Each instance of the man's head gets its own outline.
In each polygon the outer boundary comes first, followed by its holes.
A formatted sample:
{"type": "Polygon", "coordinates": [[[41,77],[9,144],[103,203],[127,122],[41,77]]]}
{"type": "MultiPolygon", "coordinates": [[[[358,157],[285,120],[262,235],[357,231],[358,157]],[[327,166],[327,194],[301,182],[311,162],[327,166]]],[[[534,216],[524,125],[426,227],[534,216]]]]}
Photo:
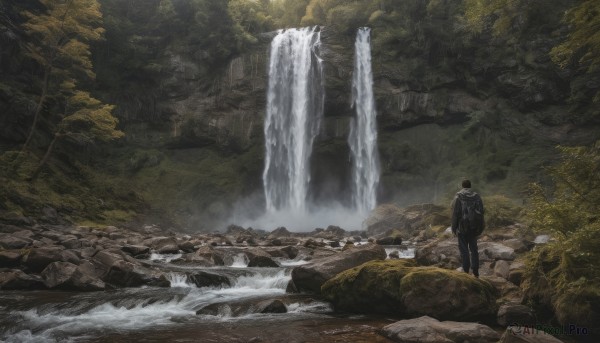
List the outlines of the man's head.
{"type": "Polygon", "coordinates": [[[462,182],[462,187],[465,188],[471,188],[471,181],[467,179],[464,179],[462,182]]]}

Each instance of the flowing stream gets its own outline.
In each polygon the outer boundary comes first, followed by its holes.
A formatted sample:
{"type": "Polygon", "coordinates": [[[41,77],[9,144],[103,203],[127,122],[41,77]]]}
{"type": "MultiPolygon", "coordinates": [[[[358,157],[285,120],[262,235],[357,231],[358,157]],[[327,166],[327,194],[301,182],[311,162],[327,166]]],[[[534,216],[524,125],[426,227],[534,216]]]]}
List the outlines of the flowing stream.
{"type": "Polygon", "coordinates": [[[353,190],[352,200],[354,206],[359,212],[366,214],[376,206],[376,192],[379,181],[380,171],[377,143],[376,109],[373,91],[373,80],[371,60],[370,33],[370,28],[360,28],[357,33],[355,45],[355,54],[352,86],[353,104],[357,115],[353,119],[348,140],[351,150],[353,190]]]}
{"type": "Polygon", "coordinates": [[[314,139],[318,133],[320,121],[323,113],[324,95],[323,73],[322,62],[317,53],[320,42],[320,34],[317,27],[309,28],[281,30],[271,43],[266,116],[264,128],[266,151],[263,179],[267,212],[282,210],[292,210],[300,213],[304,213],[308,187],[310,179],[310,160],[314,139]]]}
{"type": "MultiPolygon", "coordinates": [[[[50,291],[4,291],[0,293],[0,342],[163,342],[168,341],[191,342],[247,342],[253,339],[260,342],[330,342],[332,336],[340,338],[363,337],[368,341],[388,341],[376,334],[376,329],[389,322],[384,318],[344,315],[335,313],[328,303],[308,295],[284,293],[291,274],[291,267],[269,268],[249,268],[244,266],[245,260],[240,257],[229,267],[184,267],[172,265],[173,272],[169,274],[171,288],[141,287],[89,293],[50,291]],[[195,271],[200,271],[227,276],[232,286],[197,288],[186,276],[195,271]],[[258,313],[259,303],[274,299],[280,300],[287,306],[287,313],[258,313]],[[212,308],[207,313],[197,311],[212,308]]],[[[287,260],[282,265],[297,265],[299,261],[287,260]]],[[[170,265],[168,262],[156,262],[170,265]]]]}

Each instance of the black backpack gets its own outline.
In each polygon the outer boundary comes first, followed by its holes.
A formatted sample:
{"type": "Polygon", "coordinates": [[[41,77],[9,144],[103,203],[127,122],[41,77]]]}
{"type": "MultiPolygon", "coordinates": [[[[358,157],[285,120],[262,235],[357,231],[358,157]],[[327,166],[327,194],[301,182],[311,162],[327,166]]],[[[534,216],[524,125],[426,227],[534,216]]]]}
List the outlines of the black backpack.
{"type": "Polygon", "coordinates": [[[479,237],[485,228],[484,213],[483,205],[479,197],[469,198],[471,199],[460,200],[461,202],[462,216],[460,220],[459,227],[459,232],[463,234],[474,234],[479,237]]]}

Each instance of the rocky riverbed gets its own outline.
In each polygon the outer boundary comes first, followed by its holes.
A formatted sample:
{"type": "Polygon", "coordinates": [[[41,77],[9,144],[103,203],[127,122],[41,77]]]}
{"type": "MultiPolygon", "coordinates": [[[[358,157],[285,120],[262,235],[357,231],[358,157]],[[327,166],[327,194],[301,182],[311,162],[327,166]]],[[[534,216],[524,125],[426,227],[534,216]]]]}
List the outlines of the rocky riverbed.
{"type": "Polygon", "coordinates": [[[232,226],[222,233],[194,234],[166,232],[157,227],[147,226],[136,230],[113,227],[94,227],[45,225],[17,226],[0,224],[0,339],[9,342],[33,341],[38,342],[70,341],[117,342],[137,341],[152,342],[175,340],[213,342],[321,342],[342,341],[385,342],[515,342],[522,338],[529,342],[557,342],[549,335],[519,336],[505,333],[507,326],[514,323],[535,323],[535,313],[522,303],[523,297],[519,284],[525,266],[518,256],[535,247],[534,240],[525,238],[523,227],[516,225],[488,232],[480,240],[481,280],[456,270],[459,264],[456,240],[442,230],[432,236],[420,223],[433,207],[422,207],[417,216],[405,211],[391,229],[384,224],[370,225],[371,230],[350,232],[334,226],[307,233],[293,233],[281,227],[270,232],[232,226]]]}

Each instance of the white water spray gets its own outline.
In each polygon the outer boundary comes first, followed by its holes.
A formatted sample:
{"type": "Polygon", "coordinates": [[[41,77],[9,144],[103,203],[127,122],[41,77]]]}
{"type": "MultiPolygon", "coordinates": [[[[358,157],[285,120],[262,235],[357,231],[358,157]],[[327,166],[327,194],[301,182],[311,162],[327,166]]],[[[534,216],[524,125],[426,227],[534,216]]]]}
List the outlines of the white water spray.
{"type": "Polygon", "coordinates": [[[371,60],[370,33],[370,28],[360,28],[357,33],[355,45],[355,54],[352,89],[352,102],[356,112],[356,116],[352,121],[350,132],[348,140],[351,149],[352,171],[352,203],[359,213],[366,214],[376,206],[376,193],[379,182],[380,170],[377,143],[376,110],[375,101],[373,93],[373,80],[371,60]]]}
{"type": "Polygon", "coordinates": [[[320,32],[314,27],[310,28],[281,30],[271,43],[269,71],[269,82],[267,98],[267,110],[264,128],[266,151],[263,179],[267,212],[286,210],[302,213],[306,211],[306,199],[310,176],[309,164],[314,139],[317,135],[323,111],[324,93],[322,62],[317,54],[320,41],[320,32]]]}

